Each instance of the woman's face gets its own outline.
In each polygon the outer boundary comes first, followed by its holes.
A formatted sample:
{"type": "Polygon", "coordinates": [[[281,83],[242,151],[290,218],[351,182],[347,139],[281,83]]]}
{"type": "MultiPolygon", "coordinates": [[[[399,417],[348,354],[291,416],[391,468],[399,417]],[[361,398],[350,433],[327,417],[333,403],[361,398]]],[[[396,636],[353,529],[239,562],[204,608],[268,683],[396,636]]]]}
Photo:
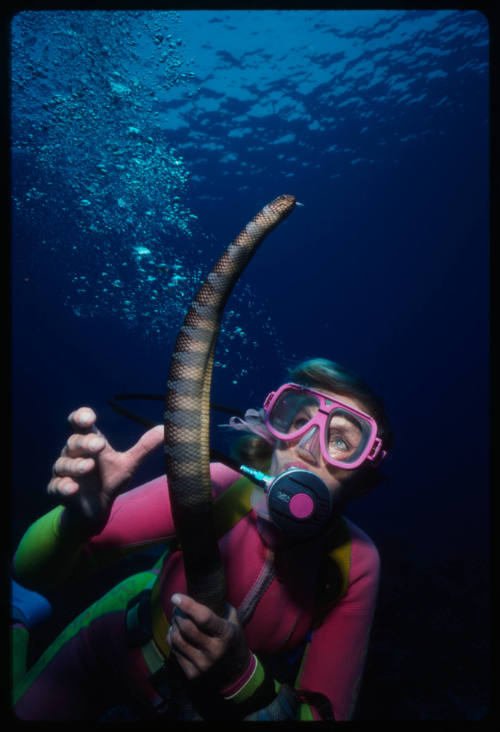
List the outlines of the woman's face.
{"type": "MultiPolygon", "coordinates": [[[[340,497],[342,482],[357,471],[343,469],[332,465],[325,460],[321,452],[317,434],[306,444],[301,446],[301,437],[291,441],[278,440],[274,448],[269,474],[274,477],[291,467],[296,467],[309,470],[319,476],[329,489],[332,496],[340,497]]],[[[337,399],[350,406],[369,414],[366,406],[360,401],[352,397],[321,389],[322,393],[337,399]]]]}

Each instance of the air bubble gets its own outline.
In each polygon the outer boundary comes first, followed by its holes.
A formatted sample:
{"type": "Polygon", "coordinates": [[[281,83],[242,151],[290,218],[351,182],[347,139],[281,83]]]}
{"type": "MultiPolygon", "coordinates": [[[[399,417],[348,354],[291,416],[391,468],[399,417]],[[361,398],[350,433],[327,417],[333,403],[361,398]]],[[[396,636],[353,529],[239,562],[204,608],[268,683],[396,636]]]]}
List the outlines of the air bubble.
{"type": "Polygon", "coordinates": [[[138,246],[134,248],[134,250],[139,257],[141,257],[145,255],[151,254],[151,250],[146,247],[142,246],[138,246]]]}
{"type": "MultiPolygon", "coordinates": [[[[61,301],[81,317],[94,318],[112,315],[133,330],[134,338],[154,339],[173,344],[186,309],[202,283],[206,266],[221,254],[220,242],[201,230],[197,212],[189,198],[190,171],[181,153],[169,144],[158,113],[158,78],[166,80],[162,92],[174,87],[195,92],[193,77],[180,53],[182,39],[178,34],[173,13],[161,29],[150,12],[113,12],[112,23],[107,12],[48,11],[42,15],[26,11],[16,17],[11,73],[14,86],[12,136],[13,149],[21,149],[29,164],[29,177],[17,181],[13,196],[14,215],[22,218],[50,244],[38,247],[36,264],[68,273],[61,283],[61,301]],[[48,45],[51,54],[36,59],[28,38],[35,37],[39,46],[48,45]],[[130,51],[140,36],[141,60],[130,67],[130,51]],[[57,94],[47,86],[47,78],[58,80],[57,94]],[[72,230],[70,242],[58,233],[72,230]],[[80,50],[75,56],[76,40],[80,50]]],[[[233,307],[225,314],[216,363],[236,384],[247,375],[243,367],[259,368],[258,347],[279,355],[279,342],[263,304],[256,303],[247,285],[233,295],[233,307]],[[239,321],[247,327],[232,328],[239,321]]]]}

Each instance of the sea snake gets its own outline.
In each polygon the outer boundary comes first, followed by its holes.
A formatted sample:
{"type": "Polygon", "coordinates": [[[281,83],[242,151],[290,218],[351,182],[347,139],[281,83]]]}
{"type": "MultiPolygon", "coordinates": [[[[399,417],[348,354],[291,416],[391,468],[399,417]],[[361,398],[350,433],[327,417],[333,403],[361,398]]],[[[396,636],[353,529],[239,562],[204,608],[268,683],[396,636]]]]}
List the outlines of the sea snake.
{"type": "Polygon", "coordinates": [[[182,549],[188,594],[220,615],[224,615],[226,603],[226,584],[213,523],[209,452],[210,398],[214,350],[226,301],[241,274],[262,241],[295,207],[295,196],[281,195],[263,208],[246,226],[228,247],[207,276],[186,315],[178,335],[170,365],[165,401],[164,426],[165,467],[176,535],[182,549]]]}

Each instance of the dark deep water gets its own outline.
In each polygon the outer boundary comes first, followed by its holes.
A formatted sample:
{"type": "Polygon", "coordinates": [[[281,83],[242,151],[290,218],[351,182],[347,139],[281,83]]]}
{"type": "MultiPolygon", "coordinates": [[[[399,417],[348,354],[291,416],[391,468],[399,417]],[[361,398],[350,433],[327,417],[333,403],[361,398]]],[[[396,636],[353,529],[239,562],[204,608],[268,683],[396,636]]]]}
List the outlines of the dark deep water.
{"type": "MultiPolygon", "coordinates": [[[[386,463],[387,484],[351,507],[348,513],[376,542],[382,558],[382,583],[358,711],[359,719],[483,719],[489,706],[490,660],[489,559],[489,36],[487,19],[479,13],[451,11],[129,12],[20,13],[12,22],[12,398],[13,428],[12,547],[31,522],[52,505],[44,493],[51,467],[66,437],[66,414],[84,403],[98,411],[100,428],[120,450],[137,440],[141,428],[110,410],[106,400],[116,392],[163,392],[176,333],[191,298],[220,251],[264,204],[280,193],[293,193],[303,205],[263,243],[228,303],[216,356],[213,399],[240,409],[260,406],[267,393],[284,381],[287,365],[305,357],[325,356],[355,369],[384,398],[395,435],[395,448],[386,463]]],[[[111,576],[87,584],[77,598],[59,597],[53,625],[40,632],[39,643],[111,580],[111,576]]],[[[161,452],[141,468],[136,482],[163,472],[161,452]]],[[[137,407],[161,422],[161,402],[137,407]]],[[[227,447],[227,437],[214,430],[214,444],[227,447]]]]}

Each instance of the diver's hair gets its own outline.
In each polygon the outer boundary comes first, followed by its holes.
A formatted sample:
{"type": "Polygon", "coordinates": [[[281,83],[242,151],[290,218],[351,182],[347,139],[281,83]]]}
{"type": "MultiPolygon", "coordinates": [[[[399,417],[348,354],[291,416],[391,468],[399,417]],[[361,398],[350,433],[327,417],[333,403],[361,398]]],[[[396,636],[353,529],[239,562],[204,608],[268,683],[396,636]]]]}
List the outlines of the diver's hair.
{"type": "Polygon", "coordinates": [[[290,370],[291,381],[309,387],[333,392],[358,399],[364,408],[375,420],[378,426],[377,435],[382,441],[384,449],[388,450],[392,447],[393,439],[392,431],[382,402],[378,397],[356,373],[332,361],[325,359],[317,358],[304,361],[290,370]]]}
{"type": "MultiPolygon", "coordinates": [[[[289,381],[312,388],[329,391],[357,399],[361,403],[362,409],[371,415],[377,423],[378,429],[377,435],[382,441],[384,450],[389,450],[393,443],[393,434],[383,404],[377,396],[357,374],[335,362],[320,357],[303,361],[289,369],[289,381]]],[[[273,441],[256,434],[247,434],[234,441],[231,452],[233,457],[260,470],[266,471],[269,467],[273,450],[273,441]]],[[[365,494],[384,479],[379,470],[366,463],[352,472],[347,480],[343,481],[345,488],[345,499],[353,499],[365,494]]]]}

